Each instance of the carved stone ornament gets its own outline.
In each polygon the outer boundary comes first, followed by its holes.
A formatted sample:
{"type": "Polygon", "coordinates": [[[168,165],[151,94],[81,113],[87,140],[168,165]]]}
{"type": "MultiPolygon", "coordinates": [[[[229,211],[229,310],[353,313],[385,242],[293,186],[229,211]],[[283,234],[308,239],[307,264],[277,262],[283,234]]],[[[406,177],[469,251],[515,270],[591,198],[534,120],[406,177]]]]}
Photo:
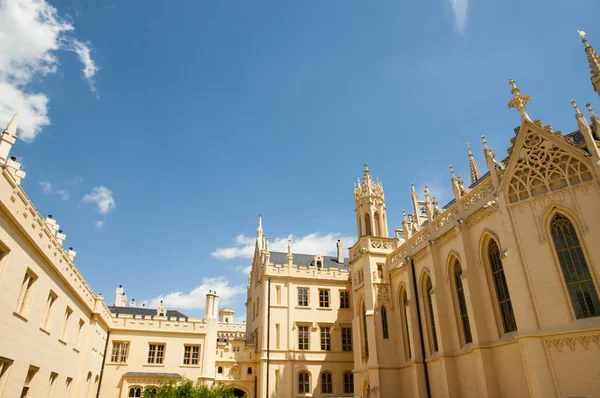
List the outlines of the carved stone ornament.
{"type": "Polygon", "coordinates": [[[240,378],[240,369],[238,365],[235,365],[231,368],[230,373],[231,377],[236,380],[240,378]]]}
{"type": "Polygon", "coordinates": [[[600,349],[600,335],[580,335],[582,336],[568,337],[558,338],[545,340],[546,347],[550,350],[552,348],[556,348],[558,352],[562,352],[564,347],[568,347],[571,351],[575,351],[575,350],[579,344],[585,349],[583,350],[588,350],[590,344],[594,344],[600,349]]]}
{"type": "Polygon", "coordinates": [[[388,283],[378,283],[374,286],[376,286],[377,296],[377,307],[381,307],[382,305],[386,305],[390,308],[392,304],[390,296],[390,287],[388,283]]]}

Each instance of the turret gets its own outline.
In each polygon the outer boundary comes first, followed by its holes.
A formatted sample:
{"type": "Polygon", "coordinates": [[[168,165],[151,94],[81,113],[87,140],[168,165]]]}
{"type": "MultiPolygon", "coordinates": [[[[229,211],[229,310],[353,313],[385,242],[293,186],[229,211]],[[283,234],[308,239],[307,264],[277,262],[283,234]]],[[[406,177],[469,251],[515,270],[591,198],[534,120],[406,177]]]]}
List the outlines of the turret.
{"type": "Polygon", "coordinates": [[[120,284],[116,291],[114,305],[114,306],[119,307],[123,307],[127,306],[127,297],[124,292],[124,290],[120,284]]]}
{"type": "Polygon", "coordinates": [[[233,323],[234,312],[234,308],[221,308],[219,311],[219,322],[229,324],[233,323]]]}
{"type": "Polygon", "coordinates": [[[204,317],[207,318],[217,319],[218,299],[219,298],[217,294],[211,290],[208,291],[210,292],[206,294],[206,298],[205,313],[204,317]]]}
{"type": "Polygon", "coordinates": [[[386,211],[383,187],[381,182],[373,180],[366,162],[362,184],[360,181],[354,186],[354,195],[358,237],[365,236],[371,236],[388,237],[388,233],[386,211]]]}

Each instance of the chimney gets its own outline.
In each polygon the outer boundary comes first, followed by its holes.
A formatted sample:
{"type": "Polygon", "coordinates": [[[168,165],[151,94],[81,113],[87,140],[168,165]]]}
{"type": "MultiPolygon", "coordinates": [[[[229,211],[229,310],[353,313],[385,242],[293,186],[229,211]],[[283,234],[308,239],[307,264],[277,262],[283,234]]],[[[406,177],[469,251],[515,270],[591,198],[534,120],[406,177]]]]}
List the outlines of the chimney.
{"type": "Polygon", "coordinates": [[[344,262],[344,258],[343,253],[341,240],[338,240],[336,244],[337,250],[337,261],[339,264],[343,264],[344,262]]]}
{"type": "Polygon", "coordinates": [[[56,234],[56,238],[62,247],[62,245],[63,243],[66,238],[66,235],[62,233],[64,232],[62,230],[58,230],[58,232],[56,234]]]}
{"type": "Polygon", "coordinates": [[[67,252],[67,254],[71,260],[72,261],[73,261],[77,254],[76,251],[75,252],[71,246],[67,252]]]}
{"type": "Polygon", "coordinates": [[[58,230],[59,226],[56,221],[53,217],[52,215],[48,215],[44,220],[45,223],[54,235],[58,230]]]}
{"type": "Polygon", "coordinates": [[[163,303],[163,300],[161,300],[157,310],[157,316],[164,317],[165,317],[167,312],[163,303]]]}
{"type": "Polygon", "coordinates": [[[210,318],[217,319],[218,299],[218,295],[217,297],[216,291],[208,290],[210,291],[206,295],[205,318],[210,318]]]}
{"type": "Polygon", "coordinates": [[[136,306],[135,299],[132,299],[130,302],[129,306],[135,308],[136,306]]]}
{"type": "Polygon", "coordinates": [[[17,185],[20,185],[21,180],[26,177],[26,173],[22,170],[21,169],[22,165],[18,162],[16,157],[9,157],[11,158],[6,161],[6,165],[8,170],[11,175],[16,181],[17,185]]]}
{"type": "Polygon", "coordinates": [[[18,120],[18,114],[15,114],[7,126],[0,135],[0,163],[8,162],[9,158],[9,153],[17,138],[16,136],[16,132],[18,120]]]}
{"type": "Polygon", "coordinates": [[[116,290],[114,306],[120,307],[124,307],[126,306],[127,298],[122,287],[122,285],[119,285],[119,286],[116,290]]]}

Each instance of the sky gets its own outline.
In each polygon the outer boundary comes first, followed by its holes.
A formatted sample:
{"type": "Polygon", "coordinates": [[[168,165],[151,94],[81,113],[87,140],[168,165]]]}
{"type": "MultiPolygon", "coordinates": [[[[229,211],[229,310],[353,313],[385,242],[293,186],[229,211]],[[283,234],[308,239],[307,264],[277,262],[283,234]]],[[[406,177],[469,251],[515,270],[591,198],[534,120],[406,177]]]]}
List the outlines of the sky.
{"type": "Polygon", "coordinates": [[[207,290],[217,290],[221,305],[235,307],[237,320],[245,320],[245,292],[259,212],[273,250],[283,251],[291,236],[294,253],[334,254],[337,239],[343,240],[345,251],[356,239],[352,189],[366,162],[384,184],[390,233],[401,226],[401,209],[410,207],[410,183],[414,183],[421,197],[425,183],[441,205],[452,199],[449,164],[468,181],[468,160],[465,142],[470,141],[481,170],[486,171],[480,136],[485,133],[489,146],[503,159],[520,116],[506,106],[511,97],[508,79],[514,77],[523,94],[531,94],[528,115],[567,133],[577,129],[570,99],[600,107],[599,97],[591,87],[589,68],[577,29],[587,31],[589,42],[600,50],[600,2],[593,0],[448,0],[367,2],[350,0],[268,1],[0,0],[0,126],[5,126],[15,112],[19,112],[19,139],[12,150],[28,174],[21,184],[42,216],[52,214],[67,236],[64,246],[78,251],[74,261],[92,288],[112,306],[116,287],[122,283],[128,298],[154,306],[159,300],[192,316],[202,317],[207,290]]]}

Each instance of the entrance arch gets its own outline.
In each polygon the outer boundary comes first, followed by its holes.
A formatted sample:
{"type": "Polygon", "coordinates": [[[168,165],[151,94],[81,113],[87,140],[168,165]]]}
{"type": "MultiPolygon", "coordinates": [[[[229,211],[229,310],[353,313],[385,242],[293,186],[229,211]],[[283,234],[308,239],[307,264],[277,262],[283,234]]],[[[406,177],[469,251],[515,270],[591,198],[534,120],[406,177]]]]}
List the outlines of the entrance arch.
{"type": "Polygon", "coordinates": [[[246,393],[242,390],[238,388],[234,388],[234,393],[235,397],[241,397],[239,398],[247,397],[246,393]]]}

